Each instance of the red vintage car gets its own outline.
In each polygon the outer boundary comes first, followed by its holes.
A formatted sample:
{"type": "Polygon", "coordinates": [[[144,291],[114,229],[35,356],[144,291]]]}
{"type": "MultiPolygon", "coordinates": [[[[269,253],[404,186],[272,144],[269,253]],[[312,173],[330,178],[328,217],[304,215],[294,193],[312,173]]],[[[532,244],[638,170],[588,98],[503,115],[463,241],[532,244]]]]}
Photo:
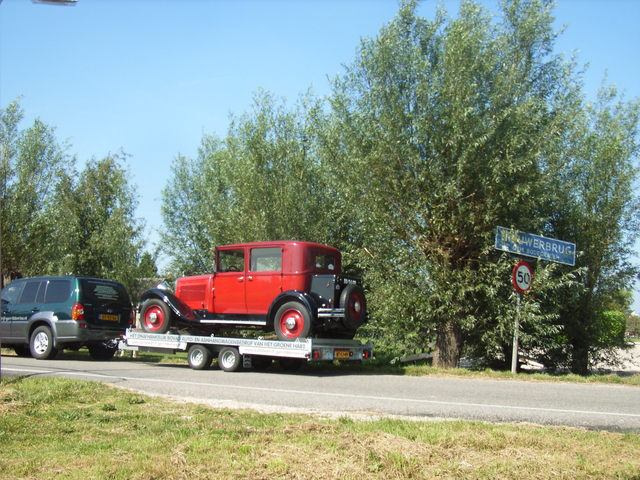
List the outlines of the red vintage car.
{"type": "Polygon", "coordinates": [[[357,328],[367,321],[366,299],[359,279],[341,275],[341,253],[335,248],[315,243],[295,241],[274,241],[223,246],[216,248],[214,273],[180,278],[176,282],[174,293],[158,288],[148,290],[141,296],[140,323],[146,332],[163,333],[172,328],[187,328],[191,332],[214,333],[225,327],[256,327],[275,332],[281,340],[291,340],[312,336],[340,338],[353,338],[357,328]]]}

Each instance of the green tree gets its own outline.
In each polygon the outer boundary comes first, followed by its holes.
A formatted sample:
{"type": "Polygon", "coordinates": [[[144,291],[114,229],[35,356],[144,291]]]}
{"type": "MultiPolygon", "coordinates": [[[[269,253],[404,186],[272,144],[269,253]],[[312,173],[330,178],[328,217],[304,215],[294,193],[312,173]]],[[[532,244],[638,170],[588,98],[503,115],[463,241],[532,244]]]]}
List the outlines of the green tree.
{"type": "Polygon", "coordinates": [[[561,317],[568,346],[561,361],[568,364],[575,373],[585,374],[593,364],[611,355],[612,348],[625,345],[619,333],[620,322],[610,310],[615,305],[623,318],[627,313],[629,297],[624,301],[622,291],[630,289],[639,270],[630,262],[634,243],[638,236],[640,223],[640,198],[636,191],[638,176],[637,156],[639,147],[638,138],[638,122],[640,114],[640,103],[623,101],[614,87],[602,87],[595,105],[588,104],[576,119],[571,154],[565,166],[567,174],[559,177],[561,191],[566,192],[554,226],[554,233],[576,243],[579,251],[577,266],[581,267],[579,282],[563,304],[561,317]]]}
{"type": "Polygon", "coordinates": [[[532,1],[504,2],[502,23],[493,24],[490,15],[474,2],[463,2],[458,17],[449,21],[441,11],[432,22],[415,15],[416,2],[404,2],[397,17],[374,39],[363,41],[354,64],[336,81],[331,102],[340,137],[326,142],[344,173],[340,191],[359,213],[359,243],[354,252],[375,289],[373,306],[380,309],[390,290],[399,294],[393,304],[408,305],[414,312],[396,320],[386,316],[384,330],[404,332],[418,342],[436,341],[434,360],[440,366],[455,366],[466,340],[479,337],[478,329],[508,330],[507,318],[497,317],[495,277],[505,278],[506,265],[492,249],[496,225],[515,226],[523,230],[541,231],[545,216],[536,200],[546,196],[543,182],[547,158],[555,156],[576,102],[574,87],[567,79],[572,68],[552,53],[554,38],[550,2],[532,1]],[[405,287],[399,293],[393,284],[405,287]]]}
{"type": "Polygon", "coordinates": [[[29,128],[22,130],[20,124],[24,115],[18,102],[14,101],[5,109],[0,110],[1,177],[0,214],[2,281],[25,275],[31,275],[47,271],[48,260],[56,248],[55,226],[50,222],[45,212],[64,173],[70,166],[73,160],[66,152],[66,147],[61,146],[56,140],[54,129],[39,120],[35,120],[29,128]]]}
{"type": "Polygon", "coordinates": [[[222,141],[208,135],[204,135],[197,159],[176,158],[172,167],[173,176],[163,193],[164,247],[173,257],[175,270],[180,274],[210,271],[214,245],[252,241],[299,239],[327,242],[336,230],[336,201],[326,188],[325,174],[315,152],[315,133],[318,104],[309,96],[303,97],[295,109],[289,111],[284,103],[278,103],[267,93],[261,92],[256,96],[253,111],[232,120],[226,139],[222,141]]]}
{"type": "Polygon", "coordinates": [[[123,165],[127,156],[119,154],[88,162],[80,173],[72,172],[65,176],[58,189],[55,200],[48,212],[49,218],[56,218],[58,231],[64,238],[59,253],[52,261],[54,271],[109,278],[120,281],[133,292],[138,278],[149,275],[156,267],[151,268],[148,256],[144,255],[144,242],[142,238],[142,222],[135,217],[136,200],[134,191],[129,184],[127,172],[123,165]]]}

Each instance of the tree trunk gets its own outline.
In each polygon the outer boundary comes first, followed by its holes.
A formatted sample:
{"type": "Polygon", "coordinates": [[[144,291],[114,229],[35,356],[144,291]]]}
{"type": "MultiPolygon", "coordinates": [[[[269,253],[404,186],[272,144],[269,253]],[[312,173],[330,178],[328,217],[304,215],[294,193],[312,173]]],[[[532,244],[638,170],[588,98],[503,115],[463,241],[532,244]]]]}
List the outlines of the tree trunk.
{"type": "Polygon", "coordinates": [[[463,344],[461,331],[454,321],[447,319],[440,323],[437,332],[435,349],[433,356],[433,366],[441,368],[453,368],[457,367],[461,354],[463,344]]]}
{"type": "Polygon", "coordinates": [[[575,374],[584,376],[589,374],[589,361],[588,348],[580,341],[576,341],[578,342],[573,342],[572,348],[571,359],[571,372],[575,374]]]}

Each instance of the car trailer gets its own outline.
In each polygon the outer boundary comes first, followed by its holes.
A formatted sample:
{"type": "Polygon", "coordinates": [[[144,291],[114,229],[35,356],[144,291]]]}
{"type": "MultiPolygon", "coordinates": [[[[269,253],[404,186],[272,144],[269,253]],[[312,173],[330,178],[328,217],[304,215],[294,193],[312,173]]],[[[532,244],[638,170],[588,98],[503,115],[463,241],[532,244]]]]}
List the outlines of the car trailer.
{"type": "Polygon", "coordinates": [[[265,369],[275,360],[278,360],[282,369],[293,370],[299,367],[306,361],[356,361],[368,359],[373,356],[373,344],[364,344],[356,340],[316,338],[309,338],[286,341],[257,338],[237,338],[233,337],[185,335],[169,333],[163,334],[147,333],[129,328],[119,343],[120,350],[175,354],[179,351],[188,351],[188,364],[192,369],[201,370],[209,367],[216,354],[221,370],[232,372],[244,368],[265,369]]]}

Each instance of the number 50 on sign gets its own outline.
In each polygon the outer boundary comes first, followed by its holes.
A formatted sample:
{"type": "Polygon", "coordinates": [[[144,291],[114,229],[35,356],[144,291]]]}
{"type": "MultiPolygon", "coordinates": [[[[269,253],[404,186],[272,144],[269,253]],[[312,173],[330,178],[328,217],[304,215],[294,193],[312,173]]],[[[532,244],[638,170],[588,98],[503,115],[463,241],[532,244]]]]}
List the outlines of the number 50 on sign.
{"type": "Polygon", "coordinates": [[[528,263],[524,261],[519,261],[514,267],[512,274],[512,283],[516,291],[521,294],[524,294],[530,290],[532,285],[533,279],[533,269],[528,263]]]}

